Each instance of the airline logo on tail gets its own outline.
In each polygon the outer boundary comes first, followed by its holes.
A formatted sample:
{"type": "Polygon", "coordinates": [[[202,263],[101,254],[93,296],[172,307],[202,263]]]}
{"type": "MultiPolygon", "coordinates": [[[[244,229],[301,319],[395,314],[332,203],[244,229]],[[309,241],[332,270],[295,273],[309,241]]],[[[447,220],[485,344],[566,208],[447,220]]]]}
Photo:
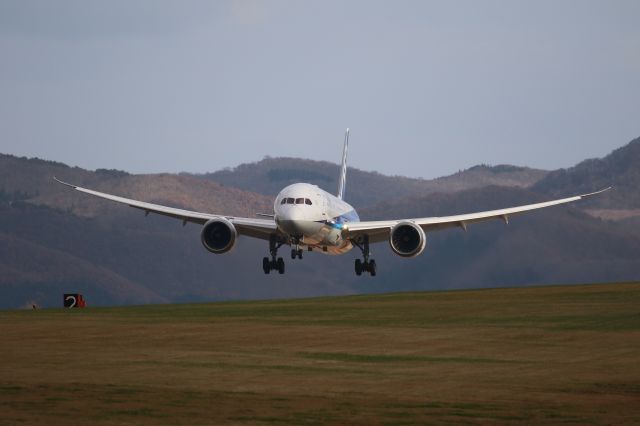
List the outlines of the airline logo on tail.
{"type": "Polygon", "coordinates": [[[347,162],[347,156],[349,136],[350,131],[348,127],[345,133],[345,137],[342,158],[341,170],[338,188],[337,196],[340,200],[344,198],[344,194],[346,182],[347,162]]]}

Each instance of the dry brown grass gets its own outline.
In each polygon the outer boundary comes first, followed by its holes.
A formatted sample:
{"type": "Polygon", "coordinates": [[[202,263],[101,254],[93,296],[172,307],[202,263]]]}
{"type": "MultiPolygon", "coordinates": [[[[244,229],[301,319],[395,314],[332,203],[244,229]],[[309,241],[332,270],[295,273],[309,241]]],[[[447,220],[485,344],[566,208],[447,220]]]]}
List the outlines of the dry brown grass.
{"type": "Polygon", "coordinates": [[[631,424],[640,422],[640,284],[605,285],[386,295],[285,301],[158,306],[78,310],[0,311],[0,424],[306,424],[361,424],[518,423],[631,424]]]}

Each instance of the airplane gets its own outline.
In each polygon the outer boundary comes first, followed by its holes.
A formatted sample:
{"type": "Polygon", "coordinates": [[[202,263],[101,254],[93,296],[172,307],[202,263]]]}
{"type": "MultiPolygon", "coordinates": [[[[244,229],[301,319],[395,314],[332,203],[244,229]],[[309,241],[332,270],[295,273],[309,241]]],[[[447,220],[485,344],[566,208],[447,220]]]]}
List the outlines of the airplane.
{"type": "Polygon", "coordinates": [[[362,253],[362,259],[356,259],[354,265],[356,275],[360,276],[364,271],[374,277],[377,272],[377,264],[371,256],[370,244],[388,241],[393,252],[401,257],[410,258],[420,255],[426,248],[426,233],[453,227],[459,227],[466,231],[469,224],[501,218],[507,225],[510,216],[529,211],[572,202],[599,194],[610,189],[609,187],[596,192],[543,202],[495,210],[441,217],[410,218],[375,221],[361,221],[355,209],[344,200],[347,170],[347,153],[350,133],[348,128],[345,135],[337,196],[327,192],[315,185],[304,183],[296,183],[283,188],[274,200],[274,214],[256,214],[262,218],[247,218],[193,211],[153,204],[96,191],[67,183],[53,177],[58,182],[81,192],[143,210],[145,214],[154,213],[182,220],[184,226],[188,222],[202,225],[201,242],[206,249],[215,254],[227,253],[235,246],[239,236],[252,237],[268,241],[270,257],[264,257],[262,265],[265,275],[276,270],[280,275],[285,273],[285,263],[282,257],[278,257],[278,250],[285,245],[291,246],[291,259],[302,259],[304,249],[331,255],[345,254],[356,246],[362,253]]]}

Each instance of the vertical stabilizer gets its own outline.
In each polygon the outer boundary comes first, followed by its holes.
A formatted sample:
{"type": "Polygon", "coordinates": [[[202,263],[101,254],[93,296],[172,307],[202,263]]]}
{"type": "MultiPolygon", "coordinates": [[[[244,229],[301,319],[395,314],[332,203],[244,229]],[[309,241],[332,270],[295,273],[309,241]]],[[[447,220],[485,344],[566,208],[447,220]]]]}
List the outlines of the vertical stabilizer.
{"type": "Polygon", "coordinates": [[[342,158],[342,162],[337,197],[342,200],[344,196],[345,187],[346,183],[347,161],[347,156],[349,136],[349,128],[347,128],[345,133],[345,137],[342,158]]]}

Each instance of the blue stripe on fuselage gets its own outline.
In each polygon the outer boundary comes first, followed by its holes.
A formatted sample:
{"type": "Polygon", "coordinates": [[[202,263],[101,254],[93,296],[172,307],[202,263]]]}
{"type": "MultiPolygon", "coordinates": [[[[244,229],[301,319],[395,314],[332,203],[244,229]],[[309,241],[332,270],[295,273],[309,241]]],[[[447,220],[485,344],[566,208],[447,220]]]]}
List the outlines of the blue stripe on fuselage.
{"type": "Polygon", "coordinates": [[[322,221],[317,221],[317,222],[326,224],[336,229],[342,229],[345,223],[352,222],[358,222],[361,220],[355,210],[352,210],[344,214],[336,217],[335,217],[330,221],[326,220],[322,221]]]}
{"type": "Polygon", "coordinates": [[[352,210],[348,212],[333,219],[337,223],[355,222],[359,222],[361,220],[360,219],[358,215],[355,210],[352,210]]]}
{"type": "Polygon", "coordinates": [[[342,229],[345,223],[352,222],[358,222],[361,220],[355,210],[350,211],[337,217],[333,218],[333,223],[331,223],[332,227],[339,229],[342,229]]]}

